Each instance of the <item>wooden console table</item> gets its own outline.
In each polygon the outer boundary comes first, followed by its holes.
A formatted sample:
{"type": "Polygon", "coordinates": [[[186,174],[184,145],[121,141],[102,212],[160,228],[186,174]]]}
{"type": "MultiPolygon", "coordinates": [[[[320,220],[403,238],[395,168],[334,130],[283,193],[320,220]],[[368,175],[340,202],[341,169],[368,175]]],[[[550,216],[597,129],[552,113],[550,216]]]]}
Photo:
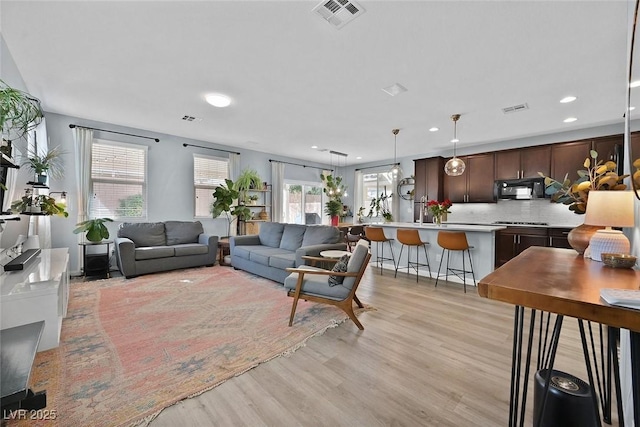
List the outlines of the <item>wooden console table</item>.
{"type": "MultiPolygon", "coordinates": [[[[615,269],[607,267],[603,263],[585,259],[572,250],[538,247],[531,247],[478,282],[478,292],[480,296],[516,305],[516,313],[514,321],[514,342],[511,380],[510,425],[516,425],[518,421],[517,411],[520,368],[515,362],[519,357],[523,340],[523,308],[532,308],[531,332],[535,317],[535,310],[557,314],[556,320],[557,332],[549,369],[551,371],[563,316],[578,318],[590,385],[593,391],[594,385],[587,356],[586,342],[582,321],[590,321],[616,328],[628,329],[631,333],[632,387],[635,426],[640,426],[640,311],[609,304],[600,299],[600,288],[640,289],[640,271],[632,269],[615,269]]],[[[521,425],[524,417],[526,394],[522,399],[521,425]]],[[[525,376],[523,389],[526,393],[528,366],[525,366],[525,376]]],[[[531,353],[531,343],[529,339],[527,355],[531,353]]]]}

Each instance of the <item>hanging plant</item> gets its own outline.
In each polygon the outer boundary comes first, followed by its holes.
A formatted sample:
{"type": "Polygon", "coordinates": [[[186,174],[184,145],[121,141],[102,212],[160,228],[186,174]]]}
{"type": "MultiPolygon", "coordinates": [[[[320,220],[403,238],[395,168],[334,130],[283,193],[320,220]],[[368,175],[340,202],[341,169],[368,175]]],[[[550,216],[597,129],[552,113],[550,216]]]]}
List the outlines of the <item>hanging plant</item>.
{"type": "Polygon", "coordinates": [[[21,138],[28,132],[38,126],[44,116],[39,100],[27,93],[10,87],[4,81],[0,80],[0,126],[2,130],[2,136],[8,140],[21,138]]]}

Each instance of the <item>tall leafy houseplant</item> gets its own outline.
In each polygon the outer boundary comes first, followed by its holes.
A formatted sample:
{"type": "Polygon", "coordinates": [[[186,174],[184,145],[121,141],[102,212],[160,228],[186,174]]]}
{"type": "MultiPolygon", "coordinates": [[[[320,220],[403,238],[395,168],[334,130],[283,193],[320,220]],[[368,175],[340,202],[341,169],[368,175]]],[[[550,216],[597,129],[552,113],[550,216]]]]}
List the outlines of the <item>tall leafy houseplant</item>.
{"type": "Polygon", "coordinates": [[[246,220],[251,218],[251,210],[245,206],[237,205],[236,203],[240,193],[232,180],[226,179],[224,184],[217,187],[216,188],[213,193],[214,200],[210,210],[213,218],[217,218],[224,213],[228,222],[228,231],[227,236],[230,236],[231,225],[235,219],[235,217],[240,220],[246,220]]]}
{"type": "Polygon", "coordinates": [[[108,239],[110,235],[108,230],[104,223],[107,222],[112,222],[113,220],[109,218],[97,218],[84,221],[76,224],[78,227],[72,231],[74,234],[78,234],[84,232],[86,233],[86,238],[91,242],[100,242],[104,239],[108,239]]]}
{"type": "Polygon", "coordinates": [[[339,218],[343,211],[343,204],[341,198],[347,189],[342,183],[342,177],[333,177],[331,174],[327,175],[321,174],[321,179],[324,184],[323,191],[328,199],[325,206],[324,212],[331,217],[331,221],[332,225],[337,226],[339,222],[339,218]]]}
{"type": "Polygon", "coordinates": [[[0,80],[0,127],[2,130],[2,136],[8,140],[21,138],[28,132],[33,129],[41,122],[44,115],[39,100],[27,93],[10,87],[4,81],[0,80]]]}

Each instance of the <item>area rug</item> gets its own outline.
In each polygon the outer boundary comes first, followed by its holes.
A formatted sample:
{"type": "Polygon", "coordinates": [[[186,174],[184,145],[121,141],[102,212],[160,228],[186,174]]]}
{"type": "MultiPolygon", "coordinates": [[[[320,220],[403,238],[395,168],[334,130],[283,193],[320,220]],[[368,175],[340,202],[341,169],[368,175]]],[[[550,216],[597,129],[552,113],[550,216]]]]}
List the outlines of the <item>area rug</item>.
{"type": "MultiPolygon", "coordinates": [[[[61,342],[58,348],[38,353],[32,375],[32,389],[36,391],[47,389],[48,409],[54,420],[28,420],[28,425],[65,426],[114,426],[145,425],[164,408],[188,397],[197,395],[272,358],[291,352],[303,345],[307,339],[347,320],[346,314],[335,307],[300,301],[293,326],[289,328],[288,321],[292,300],[287,296],[282,285],[232,268],[215,267],[190,269],[129,279],[120,278],[71,284],[68,314],[63,322],[61,342]]],[[[7,425],[19,425],[12,421],[7,425]]]]}

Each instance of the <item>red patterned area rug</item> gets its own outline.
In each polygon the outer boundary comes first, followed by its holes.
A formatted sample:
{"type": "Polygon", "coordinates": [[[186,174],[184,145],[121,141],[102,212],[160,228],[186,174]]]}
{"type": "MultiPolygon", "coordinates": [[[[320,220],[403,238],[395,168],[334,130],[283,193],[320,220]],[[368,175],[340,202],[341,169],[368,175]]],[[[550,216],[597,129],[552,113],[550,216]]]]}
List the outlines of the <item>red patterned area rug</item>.
{"type": "MultiPolygon", "coordinates": [[[[116,278],[98,281],[72,283],[68,314],[63,322],[61,343],[58,348],[38,353],[32,375],[32,389],[36,391],[47,389],[48,411],[56,420],[41,420],[41,426],[111,426],[146,425],[164,408],[186,398],[197,395],[272,358],[291,352],[303,345],[307,339],[347,320],[346,314],[335,307],[300,301],[293,327],[288,327],[292,299],[287,297],[282,285],[232,268],[214,267],[190,269],[144,276],[132,279],[116,278]]],[[[28,425],[40,424],[29,419],[28,425]]]]}

